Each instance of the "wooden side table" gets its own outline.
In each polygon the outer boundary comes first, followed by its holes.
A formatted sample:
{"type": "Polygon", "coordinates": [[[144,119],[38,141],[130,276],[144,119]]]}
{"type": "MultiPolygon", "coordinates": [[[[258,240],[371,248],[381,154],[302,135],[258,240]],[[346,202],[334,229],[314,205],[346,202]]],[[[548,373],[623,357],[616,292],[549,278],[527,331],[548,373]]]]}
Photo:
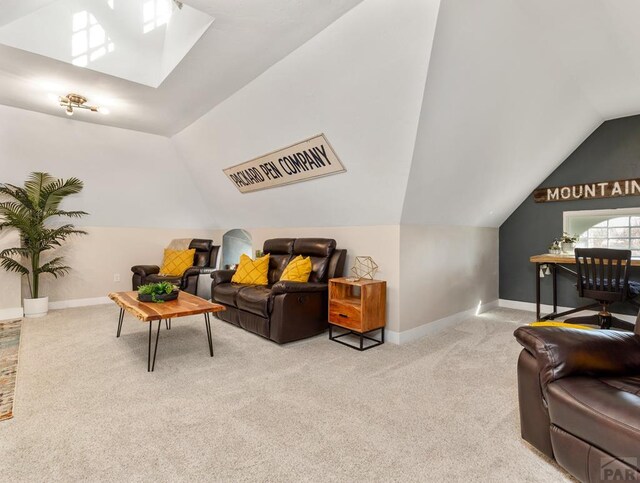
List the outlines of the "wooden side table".
{"type": "Polygon", "coordinates": [[[335,278],[329,280],[329,317],[330,339],[347,346],[362,351],[375,347],[384,343],[384,328],[386,324],[386,281],[363,279],[359,280],[348,278],[335,278]],[[359,346],[347,343],[339,339],[349,335],[359,336],[359,346]],[[332,335],[334,327],[339,327],[348,331],[335,336],[332,335]],[[366,334],[380,330],[380,339],[376,339],[366,334]],[[366,339],[375,343],[364,346],[364,339],[366,339]]]}

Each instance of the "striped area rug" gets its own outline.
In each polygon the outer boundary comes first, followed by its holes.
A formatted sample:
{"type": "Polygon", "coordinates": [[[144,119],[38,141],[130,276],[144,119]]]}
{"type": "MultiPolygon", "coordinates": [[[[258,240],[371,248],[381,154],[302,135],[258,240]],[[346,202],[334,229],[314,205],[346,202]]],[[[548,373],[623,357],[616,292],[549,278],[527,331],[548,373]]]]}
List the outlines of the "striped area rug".
{"type": "Polygon", "coordinates": [[[16,381],[21,324],[21,320],[7,322],[0,322],[0,421],[13,418],[13,406],[16,381]]]}

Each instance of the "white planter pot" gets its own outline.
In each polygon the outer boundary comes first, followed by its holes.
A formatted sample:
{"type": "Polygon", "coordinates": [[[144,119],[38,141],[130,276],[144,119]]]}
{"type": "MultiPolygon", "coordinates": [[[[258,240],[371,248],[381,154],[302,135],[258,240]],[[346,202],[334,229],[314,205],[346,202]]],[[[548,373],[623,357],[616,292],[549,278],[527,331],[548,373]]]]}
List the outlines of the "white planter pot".
{"type": "Polygon", "coordinates": [[[46,315],[48,311],[48,297],[42,297],[38,298],[27,298],[23,299],[24,311],[24,316],[30,318],[41,317],[46,315]]]}
{"type": "Polygon", "coordinates": [[[567,243],[563,242],[562,245],[562,251],[566,254],[573,254],[575,249],[576,243],[567,243]]]}

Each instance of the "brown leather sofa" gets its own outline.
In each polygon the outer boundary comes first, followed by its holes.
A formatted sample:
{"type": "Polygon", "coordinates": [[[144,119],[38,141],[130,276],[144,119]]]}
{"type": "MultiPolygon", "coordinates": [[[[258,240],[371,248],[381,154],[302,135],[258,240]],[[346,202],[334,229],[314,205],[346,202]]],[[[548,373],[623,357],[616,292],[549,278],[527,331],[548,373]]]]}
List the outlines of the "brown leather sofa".
{"type": "Polygon", "coordinates": [[[133,273],[132,280],[132,289],[137,290],[140,285],[165,281],[169,281],[177,286],[182,290],[194,295],[196,295],[199,275],[211,273],[215,270],[220,246],[214,245],[212,240],[202,239],[193,239],[189,245],[189,249],[195,249],[193,266],[187,269],[182,276],[164,276],[159,274],[160,267],[155,265],[137,265],[130,268],[133,273]]]}
{"type": "Polygon", "coordinates": [[[585,330],[548,327],[520,327],[513,333],[524,349],[518,358],[518,388],[522,437],[540,451],[555,460],[570,473],[583,482],[608,481],[640,481],[640,314],[634,333],[611,330],[585,330]]]}
{"type": "Polygon", "coordinates": [[[234,270],[217,270],[211,274],[212,280],[211,296],[213,301],[225,306],[227,310],[214,314],[220,319],[281,344],[313,336],[321,333],[328,328],[328,279],[342,276],[346,257],[346,250],[336,248],[336,240],[317,238],[281,238],[266,240],[262,251],[270,256],[267,286],[244,285],[231,283],[234,270]],[[312,263],[312,271],[308,283],[278,281],[288,263],[297,255],[310,256],[312,263]]]}

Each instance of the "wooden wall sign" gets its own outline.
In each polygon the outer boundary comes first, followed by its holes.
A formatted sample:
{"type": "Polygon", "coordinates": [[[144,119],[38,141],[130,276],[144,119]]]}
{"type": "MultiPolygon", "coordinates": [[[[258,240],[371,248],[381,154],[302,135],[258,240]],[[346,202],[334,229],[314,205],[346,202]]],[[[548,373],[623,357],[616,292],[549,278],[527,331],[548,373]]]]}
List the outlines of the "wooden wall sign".
{"type": "Polygon", "coordinates": [[[320,134],[306,140],[223,170],[225,174],[234,184],[241,193],[246,193],[312,179],[346,171],[324,135],[320,134]]]}
{"type": "Polygon", "coordinates": [[[629,196],[640,196],[640,177],[634,179],[589,183],[556,187],[536,189],[533,194],[535,203],[562,201],[567,201],[585,199],[594,199],[629,196]]]}

